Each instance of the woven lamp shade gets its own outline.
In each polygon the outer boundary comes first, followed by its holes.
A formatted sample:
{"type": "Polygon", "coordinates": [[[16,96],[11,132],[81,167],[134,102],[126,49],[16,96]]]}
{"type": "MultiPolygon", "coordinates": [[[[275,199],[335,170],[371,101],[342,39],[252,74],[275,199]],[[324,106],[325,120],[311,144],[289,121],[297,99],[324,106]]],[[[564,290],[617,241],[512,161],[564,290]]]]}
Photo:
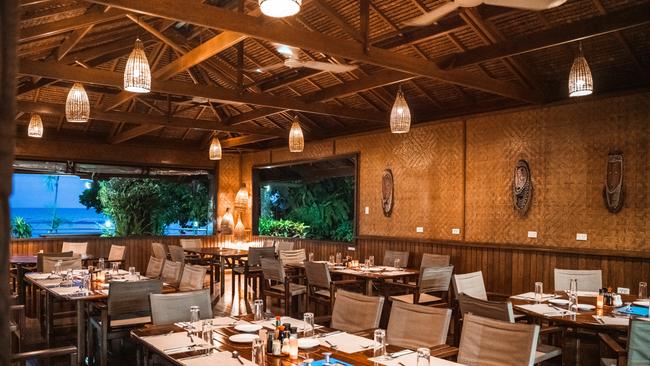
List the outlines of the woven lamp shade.
{"type": "Polygon", "coordinates": [[[235,238],[240,239],[238,240],[243,240],[245,233],[245,227],[241,219],[241,215],[239,215],[237,223],[235,226],[234,230],[234,234],[235,238]]]}
{"type": "Polygon", "coordinates": [[[235,201],[234,206],[236,210],[244,211],[247,209],[248,203],[248,192],[246,188],[246,184],[242,183],[238,192],[235,198],[235,201]]]}
{"type": "Polygon", "coordinates": [[[127,91],[137,93],[148,93],[151,89],[151,74],[149,65],[144,50],[143,44],[140,39],[136,39],[134,48],[129,57],[126,64],[124,74],[124,89],[127,91]]]}
{"type": "Polygon", "coordinates": [[[390,116],[390,125],[392,133],[405,133],[409,132],[411,123],[411,115],[409,107],[404,97],[401,87],[397,91],[396,99],[392,108],[390,116]]]}
{"type": "Polygon", "coordinates": [[[267,16],[279,18],[295,15],[301,10],[302,0],[259,0],[258,2],[262,13],[267,16]]]}
{"type": "Polygon", "coordinates": [[[88,96],[82,84],[80,83],[74,83],[67,96],[65,108],[66,119],[68,122],[81,123],[89,122],[90,108],[88,96]]]}
{"type": "Polygon", "coordinates": [[[593,78],[588,64],[581,51],[579,56],[575,58],[569,75],[569,96],[572,97],[586,96],[593,93],[593,78]]]}
{"type": "Polygon", "coordinates": [[[30,137],[41,138],[43,135],[43,130],[44,130],[42,121],[41,117],[37,114],[32,114],[30,120],[28,128],[28,136],[30,137]]]}
{"type": "Polygon", "coordinates": [[[230,208],[227,208],[221,220],[219,227],[222,234],[227,235],[231,235],[233,232],[234,223],[234,219],[231,212],[230,213],[230,208]]]}
{"type": "Polygon", "coordinates": [[[297,117],[295,117],[292,124],[289,135],[289,148],[290,152],[302,152],[304,148],[304,138],[302,130],[299,121],[297,117]]]}
{"type": "Polygon", "coordinates": [[[219,140],[216,136],[212,138],[211,143],[209,149],[209,159],[212,160],[220,160],[222,157],[222,148],[219,140]]]}

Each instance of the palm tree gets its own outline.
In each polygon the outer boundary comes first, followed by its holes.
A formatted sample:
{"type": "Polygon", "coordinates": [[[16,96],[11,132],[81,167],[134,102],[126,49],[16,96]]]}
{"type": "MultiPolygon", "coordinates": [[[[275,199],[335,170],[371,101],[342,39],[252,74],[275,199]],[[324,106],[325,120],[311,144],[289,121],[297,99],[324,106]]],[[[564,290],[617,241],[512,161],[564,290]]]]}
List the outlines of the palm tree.
{"type": "Polygon", "coordinates": [[[59,185],[60,176],[47,175],[44,179],[47,188],[50,192],[54,192],[54,200],[52,214],[51,227],[50,232],[54,232],[58,229],[59,223],[56,213],[58,201],[59,185]]]}

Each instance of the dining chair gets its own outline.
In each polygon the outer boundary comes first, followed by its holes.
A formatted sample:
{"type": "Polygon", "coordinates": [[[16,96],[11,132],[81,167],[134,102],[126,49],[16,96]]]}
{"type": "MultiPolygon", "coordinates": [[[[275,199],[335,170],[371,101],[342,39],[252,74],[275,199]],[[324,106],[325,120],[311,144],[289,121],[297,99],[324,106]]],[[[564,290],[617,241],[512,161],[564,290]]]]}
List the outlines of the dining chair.
{"type": "Polygon", "coordinates": [[[195,265],[185,264],[183,268],[179,286],[178,286],[180,291],[192,291],[199,290],[203,289],[205,277],[207,272],[207,268],[199,265],[195,265]]]}
{"type": "Polygon", "coordinates": [[[282,251],[291,250],[295,249],[294,248],[294,243],[290,241],[276,241],[275,244],[275,249],[276,253],[278,253],[282,251]]]}
{"type": "Polygon", "coordinates": [[[169,245],[168,248],[170,255],[172,261],[184,263],[185,261],[185,251],[182,246],[176,245],[169,245]]]}
{"type": "MultiPolygon", "coordinates": [[[[461,320],[467,314],[471,314],[485,318],[514,323],[516,319],[511,301],[493,301],[478,299],[470,296],[464,293],[460,293],[457,298],[461,320]]],[[[541,336],[547,335],[560,334],[560,339],[555,342],[562,345],[562,336],[565,329],[557,327],[542,327],[540,330],[540,340],[536,346],[535,359],[535,365],[562,355],[562,348],[541,342],[541,336]]],[[[464,327],[457,327],[464,332],[464,327]]]]}
{"type": "Polygon", "coordinates": [[[395,302],[392,306],[386,333],[387,343],[393,345],[401,347],[414,349],[424,347],[428,348],[446,343],[452,314],[452,310],[448,308],[434,307],[395,302]]]}
{"type": "Polygon", "coordinates": [[[82,269],[81,257],[78,255],[74,255],[71,257],[47,257],[43,258],[43,272],[47,273],[53,271],[57,262],[61,261],[61,271],[66,271],[70,269],[74,270],[78,270],[82,269]]]}
{"type": "Polygon", "coordinates": [[[327,262],[304,262],[304,266],[307,279],[307,304],[306,308],[309,309],[312,302],[316,304],[325,304],[330,312],[333,308],[336,290],[343,287],[357,286],[359,288],[363,285],[363,281],[357,280],[342,280],[332,281],[327,262]]]}
{"type": "Polygon", "coordinates": [[[293,250],[283,250],[279,252],[279,257],[285,265],[290,264],[300,264],[304,263],[307,259],[305,249],[297,249],[293,250]]]}
{"type": "Polygon", "coordinates": [[[377,328],[380,321],[385,298],[381,296],[368,296],[343,290],[337,290],[336,296],[332,312],[330,327],[334,329],[349,332],[357,332],[377,328]]]}
{"type": "Polygon", "coordinates": [[[577,278],[578,288],[579,291],[583,291],[598,292],[602,287],[602,270],[580,270],[562,269],[554,268],[554,284],[555,291],[562,291],[569,290],[570,286],[570,281],[577,278]]]}
{"type": "Polygon", "coordinates": [[[152,279],[160,277],[165,260],[165,259],[158,258],[154,256],[149,257],[149,261],[146,269],[145,276],[152,279]]]}
{"type": "Polygon", "coordinates": [[[161,280],[166,283],[170,284],[172,286],[177,287],[179,283],[183,264],[182,262],[177,262],[170,260],[166,260],[163,265],[161,276],[161,280]]]}
{"type": "Polygon", "coordinates": [[[599,337],[602,343],[610,350],[616,354],[616,358],[606,357],[601,358],[601,366],[627,366],[650,365],[650,321],[639,319],[630,319],[626,349],[622,346],[609,334],[603,333],[599,333],[599,337]]]}
{"type": "Polygon", "coordinates": [[[428,253],[424,253],[420,264],[420,268],[435,267],[445,267],[449,266],[450,262],[450,255],[443,255],[428,253]]]}
{"type": "Polygon", "coordinates": [[[181,247],[185,249],[197,248],[201,248],[202,246],[202,240],[198,238],[184,238],[179,240],[180,244],[181,247]]]}
{"type": "Polygon", "coordinates": [[[388,250],[384,252],[383,262],[382,262],[384,266],[394,266],[395,259],[400,259],[400,267],[408,267],[409,253],[408,251],[396,251],[388,250]]]}
{"type": "Polygon", "coordinates": [[[162,282],[158,279],[132,282],[111,282],[109,294],[106,304],[94,303],[93,306],[99,311],[98,315],[90,316],[89,321],[91,333],[89,348],[90,359],[95,359],[95,363],[101,366],[107,366],[109,340],[128,338],[131,330],[135,328],[139,328],[151,322],[150,294],[157,294],[162,292],[162,282]],[[98,342],[99,355],[97,360],[94,344],[95,338],[98,342]]]}
{"type": "Polygon", "coordinates": [[[483,278],[482,271],[478,271],[470,273],[462,274],[457,274],[453,275],[453,285],[455,297],[457,298],[459,294],[464,293],[478,299],[488,300],[488,297],[483,278]]]}
{"type": "Polygon", "coordinates": [[[274,241],[272,240],[264,240],[263,243],[263,247],[274,247],[274,241]]]}
{"type": "Polygon", "coordinates": [[[63,242],[61,252],[67,252],[72,251],[74,254],[83,255],[87,254],[87,249],[88,243],[86,242],[63,242]]]}
{"type": "Polygon", "coordinates": [[[532,366],[535,361],[535,354],[539,333],[539,325],[507,322],[481,317],[473,314],[465,314],[464,318],[463,327],[457,359],[458,363],[470,366],[497,365],[504,366],[532,366]]]}
{"type": "Polygon", "coordinates": [[[293,313],[297,312],[299,303],[293,299],[298,297],[298,300],[306,294],[306,286],[292,282],[301,276],[286,275],[284,266],[281,260],[269,258],[260,258],[263,278],[261,282],[262,284],[262,299],[264,302],[264,309],[266,309],[266,297],[274,297],[284,301],[284,315],[289,316],[293,313]]]}
{"type": "Polygon", "coordinates": [[[110,262],[123,262],[125,259],[126,250],[126,246],[115,245],[111,245],[107,261],[110,262]]]}
{"type": "Polygon", "coordinates": [[[161,259],[167,259],[167,252],[165,244],[154,242],[152,244],[152,252],[154,257],[161,259]]]}
{"type": "MultiPolygon", "coordinates": [[[[44,268],[43,267],[44,259],[47,258],[57,257],[64,258],[68,258],[72,257],[74,253],[71,251],[67,251],[69,252],[55,253],[38,253],[37,256],[37,262],[36,271],[41,273],[45,272],[44,268]]],[[[52,272],[50,271],[52,270],[48,271],[46,272],[52,272]]]]}
{"type": "Polygon", "coordinates": [[[186,322],[191,321],[190,306],[199,306],[199,311],[200,319],[211,319],[213,316],[210,293],[208,289],[203,290],[165,294],[150,294],[151,316],[153,325],[162,325],[173,324],[179,322],[186,322]]]}
{"type": "Polygon", "coordinates": [[[429,304],[448,299],[449,288],[454,267],[452,266],[444,267],[427,267],[420,270],[419,276],[416,285],[412,285],[408,283],[394,282],[390,285],[408,289],[413,292],[402,295],[394,295],[389,298],[393,301],[398,301],[413,304],[429,304]],[[439,295],[439,296],[432,295],[432,293],[439,295]]]}
{"type": "Polygon", "coordinates": [[[240,265],[234,267],[232,270],[233,277],[231,287],[232,285],[232,293],[235,294],[235,288],[240,288],[241,280],[242,275],[244,278],[244,293],[247,294],[249,284],[253,289],[253,296],[257,298],[258,291],[258,287],[255,283],[262,277],[261,258],[275,258],[275,249],[272,247],[267,247],[255,248],[249,248],[247,259],[242,261],[240,265]]]}

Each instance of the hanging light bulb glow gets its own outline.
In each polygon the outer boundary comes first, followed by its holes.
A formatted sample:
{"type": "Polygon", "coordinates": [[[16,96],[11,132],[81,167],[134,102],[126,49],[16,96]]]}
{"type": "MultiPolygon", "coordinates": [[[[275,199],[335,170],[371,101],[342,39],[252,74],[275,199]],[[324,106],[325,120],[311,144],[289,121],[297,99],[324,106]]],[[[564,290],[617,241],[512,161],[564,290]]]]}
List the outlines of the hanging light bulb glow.
{"type": "Polygon", "coordinates": [[[259,0],[260,9],[264,15],[272,17],[280,18],[295,15],[301,10],[302,0],[259,0]]]}
{"type": "Polygon", "coordinates": [[[290,152],[302,152],[304,148],[304,138],[302,130],[297,116],[296,116],[293,121],[290,131],[289,136],[289,148],[290,152]]]}
{"type": "Polygon", "coordinates": [[[238,218],[237,224],[235,225],[234,232],[235,237],[240,240],[243,240],[245,232],[245,227],[242,221],[241,217],[242,215],[240,214],[238,218]]]}
{"type": "Polygon", "coordinates": [[[220,160],[222,157],[222,148],[219,140],[216,135],[212,138],[211,143],[209,149],[209,159],[212,160],[220,160]]]}
{"type": "Polygon", "coordinates": [[[148,93],[151,89],[151,74],[150,69],[143,45],[140,39],[136,39],[134,47],[127,61],[124,73],[124,89],[127,91],[137,93],[148,93]]]}
{"type": "Polygon", "coordinates": [[[233,233],[234,219],[231,212],[230,213],[230,208],[227,208],[221,220],[220,226],[221,230],[221,233],[225,235],[230,235],[233,233]]]}
{"type": "Polygon", "coordinates": [[[30,120],[28,128],[28,136],[30,137],[41,138],[43,135],[43,125],[41,117],[37,114],[32,114],[30,120]]]}
{"type": "Polygon", "coordinates": [[[579,55],[575,58],[570,71],[568,85],[570,97],[577,97],[589,95],[593,93],[593,78],[588,64],[582,52],[582,45],[580,45],[580,50],[579,55]]]}
{"type": "Polygon", "coordinates": [[[390,118],[390,125],[392,133],[405,133],[409,132],[411,123],[411,115],[410,110],[406,101],[400,85],[398,90],[394,104],[391,111],[390,118]]]}
{"type": "Polygon", "coordinates": [[[248,194],[245,183],[242,183],[238,192],[235,198],[235,201],[234,206],[236,210],[240,210],[242,212],[246,210],[248,205],[248,194]]]}
{"type": "Polygon", "coordinates": [[[66,118],[67,122],[82,123],[88,122],[90,113],[90,108],[88,96],[82,84],[80,83],[74,83],[67,96],[65,110],[66,118]]]}

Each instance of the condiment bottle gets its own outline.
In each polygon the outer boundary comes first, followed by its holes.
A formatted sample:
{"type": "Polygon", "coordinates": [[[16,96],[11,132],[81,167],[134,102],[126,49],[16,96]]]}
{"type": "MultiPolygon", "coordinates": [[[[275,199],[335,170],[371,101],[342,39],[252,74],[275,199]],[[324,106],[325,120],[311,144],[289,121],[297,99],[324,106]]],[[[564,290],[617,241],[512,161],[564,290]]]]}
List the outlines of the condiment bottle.
{"type": "Polygon", "coordinates": [[[272,334],[268,334],[267,345],[266,349],[267,353],[272,354],[274,353],[274,341],[275,343],[274,335],[272,334]]]}
{"type": "Polygon", "coordinates": [[[599,289],[599,292],[597,296],[597,309],[602,309],[604,304],[604,296],[603,289],[599,289]]]}
{"type": "Polygon", "coordinates": [[[288,355],[290,350],[290,331],[286,331],[285,330],[284,335],[282,342],[281,353],[284,354],[288,355]]]}
{"type": "Polygon", "coordinates": [[[280,340],[278,339],[274,339],[272,344],[273,344],[272,350],[272,354],[275,356],[280,356],[281,354],[282,344],[280,340]]]}

